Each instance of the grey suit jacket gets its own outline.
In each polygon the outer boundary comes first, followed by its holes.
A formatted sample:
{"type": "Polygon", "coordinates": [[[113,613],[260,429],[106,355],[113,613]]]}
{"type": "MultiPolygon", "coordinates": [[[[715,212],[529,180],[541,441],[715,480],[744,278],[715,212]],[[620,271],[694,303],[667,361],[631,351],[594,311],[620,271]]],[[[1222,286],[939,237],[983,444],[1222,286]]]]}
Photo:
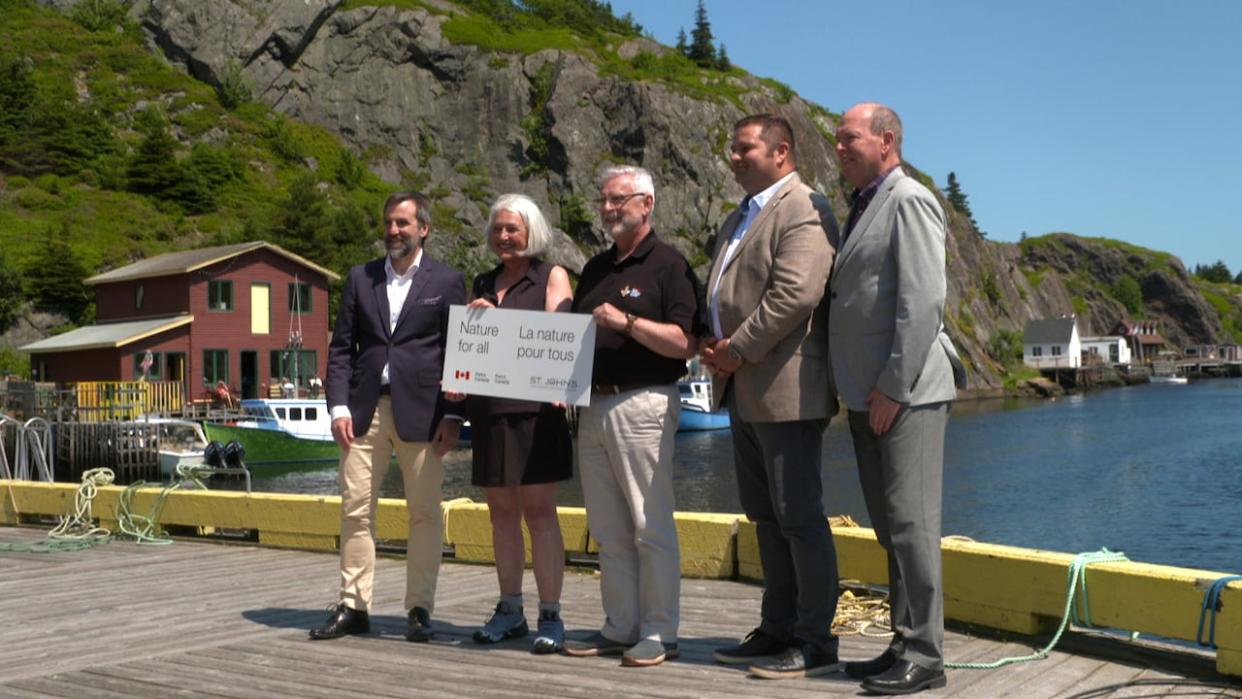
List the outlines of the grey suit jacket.
{"type": "Polygon", "coordinates": [[[827,353],[827,307],[824,301],[825,284],[832,265],[837,228],[827,200],[802,183],[796,172],[757,215],[726,266],[722,256],[744,212],[735,209],[720,228],[707,289],[709,304],[711,292],[720,276],[719,309],[721,329],[746,362],[728,379],[713,377],[713,407],[719,407],[729,381],[735,394],[737,417],[748,422],[770,422],[829,418],[838,408],[827,353]]]}
{"type": "Polygon", "coordinates": [[[866,411],[866,398],[874,388],[904,405],[919,405],[954,400],[957,387],[965,388],[965,370],[943,326],[946,289],[945,256],[946,216],[932,193],[898,167],[884,181],[837,255],[829,283],[829,340],[835,380],[841,396],[849,410],[866,411]]]}

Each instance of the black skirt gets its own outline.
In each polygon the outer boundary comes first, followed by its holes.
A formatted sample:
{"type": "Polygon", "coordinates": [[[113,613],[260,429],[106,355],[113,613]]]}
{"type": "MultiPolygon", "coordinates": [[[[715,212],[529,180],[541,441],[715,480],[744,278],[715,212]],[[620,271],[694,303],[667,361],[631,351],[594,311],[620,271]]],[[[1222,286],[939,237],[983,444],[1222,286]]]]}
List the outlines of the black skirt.
{"type": "Polygon", "coordinates": [[[536,413],[503,413],[471,417],[472,443],[472,484],[478,487],[498,487],[539,484],[567,480],[572,477],[573,446],[564,409],[548,405],[536,413]]]}

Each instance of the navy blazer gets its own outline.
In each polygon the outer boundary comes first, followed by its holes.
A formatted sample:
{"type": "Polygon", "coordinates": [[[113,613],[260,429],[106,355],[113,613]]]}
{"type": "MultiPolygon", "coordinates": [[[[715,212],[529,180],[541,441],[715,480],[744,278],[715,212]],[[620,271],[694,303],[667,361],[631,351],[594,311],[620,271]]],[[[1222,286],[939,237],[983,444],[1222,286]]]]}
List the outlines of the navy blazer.
{"type": "Polygon", "coordinates": [[[424,250],[420,265],[411,282],[410,291],[391,333],[384,257],[352,268],[346,279],[329,348],[325,387],[328,406],[347,404],[352,417],[354,434],[359,437],[369,430],[378,401],[383,367],[388,363],[393,415],[398,435],[404,442],[430,442],[444,413],[445,404],[440,385],[445,352],[449,305],[467,303],[463,274],[430,258],[424,250]]]}

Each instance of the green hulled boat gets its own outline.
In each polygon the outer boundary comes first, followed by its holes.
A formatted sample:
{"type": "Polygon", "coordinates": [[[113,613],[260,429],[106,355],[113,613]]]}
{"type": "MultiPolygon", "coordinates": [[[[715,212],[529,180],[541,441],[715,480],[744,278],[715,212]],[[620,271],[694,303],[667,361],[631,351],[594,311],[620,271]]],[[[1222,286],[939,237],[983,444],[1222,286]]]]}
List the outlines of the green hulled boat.
{"type": "Polygon", "coordinates": [[[245,461],[249,467],[267,464],[313,463],[336,462],[339,458],[339,449],[332,437],[330,415],[323,399],[248,399],[241,402],[244,417],[226,422],[208,422],[203,425],[208,440],[224,442],[238,440],[245,449],[245,461]]]}

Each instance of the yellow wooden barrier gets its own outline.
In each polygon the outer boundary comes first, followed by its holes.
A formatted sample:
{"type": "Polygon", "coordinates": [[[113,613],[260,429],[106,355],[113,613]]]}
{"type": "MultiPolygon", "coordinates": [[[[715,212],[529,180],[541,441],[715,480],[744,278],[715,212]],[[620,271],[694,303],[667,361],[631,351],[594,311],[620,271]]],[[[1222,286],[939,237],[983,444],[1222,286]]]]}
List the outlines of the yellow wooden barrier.
{"type": "Polygon", "coordinates": [[[72,385],[80,418],[92,420],[132,420],[142,415],[165,414],[182,411],[185,405],[182,383],[173,381],[84,381],[72,385]]]}
{"type": "MultiPolygon", "coordinates": [[[[946,618],[1027,634],[1053,631],[1064,608],[1070,554],[948,539],[943,544],[946,618]]],[[[1204,590],[1225,573],[1133,562],[1091,564],[1086,573],[1092,620],[1097,625],[1194,641],[1204,590]]],[[[338,545],[340,497],[209,491],[175,491],[168,496],[160,520],[161,524],[258,530],[261,545],[335,551],[338,545]]],[[[753,524],[733,514],[677,513],[677,525],[681,539],[683,576],[761,578],[753,524]]],[[[22,515],[60,515],[72,510],[76,484],[0,481],[0,524],[19,525],[22,515]]],[[[445,542],[454,546],[460,559],[491,562],[491,533],[485,505],[461,500],[445,503],[445,542]]],[[[839,527],[833,530],[841,576],[873,584],[887,584],[886,558],[871,529],[839,527]]],[[[1216,626],[1217,668],[1221,673],[1242,676],[1242,582],[1233,582],[1222,591],[1216,626]]],[[[403,500],[380,499],[376,536],[382,539],[405,540],[408,519],[403,500]]],[[[568,553],[588,551],[585,511],[580,508],[558,508],[568,553]]],[[[101,487],[93,511],[104,526],[116,531],[116,504],[122,487],[101,487]]],[[[149,511],[159,490],[153,487],[139,491],[133,499],[134,511],[141,514],[149,511]]]]}

